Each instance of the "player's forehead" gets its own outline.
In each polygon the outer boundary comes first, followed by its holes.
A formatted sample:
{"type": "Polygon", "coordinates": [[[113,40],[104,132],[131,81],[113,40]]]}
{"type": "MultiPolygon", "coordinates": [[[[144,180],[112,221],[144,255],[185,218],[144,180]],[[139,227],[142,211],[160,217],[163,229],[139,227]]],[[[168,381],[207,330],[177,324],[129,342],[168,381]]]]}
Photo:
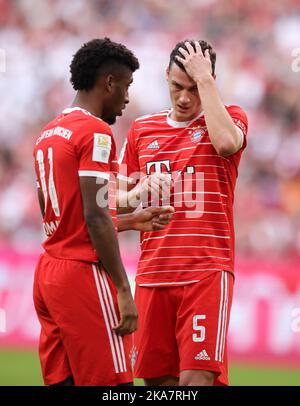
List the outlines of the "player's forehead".
{"type": "Polygon", "coordinates": [[[179,67],[176,63],[172,63],[169,69],[169,78],[171,82],[174,82],[179,84],[183,86],[184,87],[191,87],[196,84],[195,83],[188,75],[188,74],[179,67]]]}

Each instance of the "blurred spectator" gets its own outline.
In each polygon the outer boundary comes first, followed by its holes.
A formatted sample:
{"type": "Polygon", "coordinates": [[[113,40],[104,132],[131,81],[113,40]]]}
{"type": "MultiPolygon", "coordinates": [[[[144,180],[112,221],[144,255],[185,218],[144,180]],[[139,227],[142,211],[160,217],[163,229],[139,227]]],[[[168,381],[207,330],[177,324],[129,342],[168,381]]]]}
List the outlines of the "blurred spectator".
{"type": "MultiPolygon", "coordinates": [[[[300,255],[300,99],[299,84],[300,74],[292,71],[292,49],[299,47],[300,5],[299,0],[230,0],[175,0],[171,1],[161,0],[75,0],[68,2],[61,0],[0,0],[0,47],[6,51],[7,71],[0,75],[1,110],[0,127],[0,244],[9,243],[22,249],[37,248],[41,239],[40,214],[36,199],[32,157],[33,143],[40,129],[52,118],[72,102],[73,93],[69,82],[69,64],[72,56],[82,43],[94,37],[108,36],[134,50],[141,63],[141,69],[136,73],[131,92],[131,102],[124,117],[120,119],[114,128],[118,149],[122,144],[131,121],[137,116],[169,106],[165,74],[169,54],[176,42],[188,37],[202,38],[211,42],[217,51],[217,81],[226,103],[239,104],[248,112],[250,122],[248,147],[242,161],[236,197],[237,252],[261,256],[270,255],[274,256],[300,255]]],[[[134,243],[128,245],[128,238],[137,239],[129,234],[126,239],[128,250],[135,249],[134,243]]]]}

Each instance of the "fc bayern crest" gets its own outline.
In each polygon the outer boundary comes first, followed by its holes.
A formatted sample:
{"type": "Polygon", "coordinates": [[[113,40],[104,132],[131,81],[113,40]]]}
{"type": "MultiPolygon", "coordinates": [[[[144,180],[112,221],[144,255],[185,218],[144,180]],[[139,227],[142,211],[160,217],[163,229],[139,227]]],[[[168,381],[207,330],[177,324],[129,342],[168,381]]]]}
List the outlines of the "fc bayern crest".
{"type": "Polygon", "coordinates": [[[199,128],[192,132],[191,137],[191,141],[195,143],[199,141],[200,141],[201,138],[205,132],[206,131],[202,128],[199,128]]]}
{"type": "Polygon", "coordinates": [[[131,365],[132,369],[134,368],[136,361],[138,353],[136,346],[133,346],[130,352],[129,356],[131,361],[131,365]]]}

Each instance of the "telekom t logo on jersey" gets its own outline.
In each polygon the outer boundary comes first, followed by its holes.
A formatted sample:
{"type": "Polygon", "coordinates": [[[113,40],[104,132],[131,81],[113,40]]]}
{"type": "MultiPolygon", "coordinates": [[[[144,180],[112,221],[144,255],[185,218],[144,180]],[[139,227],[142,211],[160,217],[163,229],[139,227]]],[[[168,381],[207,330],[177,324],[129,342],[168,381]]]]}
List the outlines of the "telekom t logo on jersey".
{"type": "Polygon", "coordinates": [[[166,172],[170,173],[171,172],[170,165],[170,160],[160,160],[162,161],[147,162],[146,165],[147,175],[150,175],[152,171],[152,167],[154,169],[153,172],[156,173],[161,173],[166,172]]]}
{"type": "MultiPolygon", "coordinates": [[[[146,163],[147,176],[157,173],[163,173],[168,174],[172,182],[169,183],[169,188],[163,187],[161,191],[161,200],[164,205],[168,205],[172,204],[175,208],[182,208],[186,217],[198,218],[202,216],[204,212],[204,172],[196,172],[194,166],[187,166],[185,172],[177,171],[171,172],[171,160],[162,160],[160,161],[151,161],[146,163]],[[173,195],[173,201],[171,201],[171,195],[173,195]],[[171,188],[173,188],[172,194],[171,192],[171,188]]],[[[151,192],[151,205],[157,205],[160,196],[157,194],[153,196],[151,192]]]]}

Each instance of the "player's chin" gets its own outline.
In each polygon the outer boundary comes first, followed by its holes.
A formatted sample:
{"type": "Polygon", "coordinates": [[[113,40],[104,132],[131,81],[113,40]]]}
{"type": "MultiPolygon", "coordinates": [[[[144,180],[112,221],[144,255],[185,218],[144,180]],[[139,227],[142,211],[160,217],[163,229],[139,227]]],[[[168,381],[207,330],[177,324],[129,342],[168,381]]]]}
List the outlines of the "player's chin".
{"type": "Polygon", "coordinates": [[[115,124],[116,120],[116,116],[112,116],[108,118],[107,121],[108,124],[111,125],[115,124]]]}
{"type": "Polygon", "coordinates": [[[181,121],[189,121],[194,118],[195,115],[194,112],[189,109],[183,110],[185,109],[177,109],[176,112],[177,118],[181,121]]]}

